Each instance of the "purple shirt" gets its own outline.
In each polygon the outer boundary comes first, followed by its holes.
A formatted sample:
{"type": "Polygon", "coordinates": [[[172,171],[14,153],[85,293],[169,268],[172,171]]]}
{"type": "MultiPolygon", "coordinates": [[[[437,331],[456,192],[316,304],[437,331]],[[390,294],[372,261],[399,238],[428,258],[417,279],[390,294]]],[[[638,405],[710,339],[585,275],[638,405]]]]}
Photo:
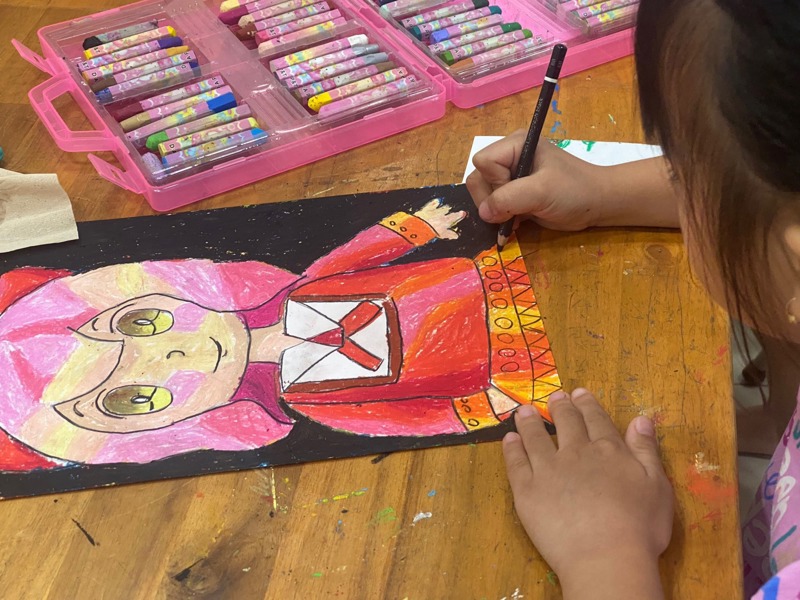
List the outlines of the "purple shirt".
{"type": "Polygon", "coordinates": [[[755,502],[743,526],[744,577],[746,597],[751,597],[755,600],[800,600],[800,489],[796,488],[800,476],[800,424],[797,407],[775,451],[756,494],[755,502]]]}

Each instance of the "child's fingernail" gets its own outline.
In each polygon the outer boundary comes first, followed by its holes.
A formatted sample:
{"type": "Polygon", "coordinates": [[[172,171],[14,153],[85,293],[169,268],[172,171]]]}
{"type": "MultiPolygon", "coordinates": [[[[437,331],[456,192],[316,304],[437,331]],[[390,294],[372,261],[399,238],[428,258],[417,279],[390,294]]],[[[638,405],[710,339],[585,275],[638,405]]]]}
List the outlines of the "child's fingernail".
{"type": "Polygon", "coordinates": [[[655,430],[653,422],[649,418],[645,416],[640,416],[635,419],[634,426],[636,430],[639,434],[651,437],[655,437],[655,430]]]}
{"type": "Polygon", "coordinates": [[[490,206],[488,202],[483,202],[479,208],[479,216],[484,220],[490,220],[494,218],[494,212],[490,206]]]}
{"type": "Polygon", "coordinates": [[[551,394],[549,398],[549,402],[561,401],[567,398],[567,394],[565,392],[561,391],[557,391],[552,394],[551,394]]]}
{"type": "Polygon", "coordinates": [[[588,390],[584,388],[576,388],[572,393],[573,396],[581,396],[590,394],[589,390],[588,390]]]}
{"type": "Polygon", "coordinates": [[[517,409],[517,413],[520,417],[525,418],[533,416],[535,410],[531,406],[527,405],[522,405],[517,409]]]}

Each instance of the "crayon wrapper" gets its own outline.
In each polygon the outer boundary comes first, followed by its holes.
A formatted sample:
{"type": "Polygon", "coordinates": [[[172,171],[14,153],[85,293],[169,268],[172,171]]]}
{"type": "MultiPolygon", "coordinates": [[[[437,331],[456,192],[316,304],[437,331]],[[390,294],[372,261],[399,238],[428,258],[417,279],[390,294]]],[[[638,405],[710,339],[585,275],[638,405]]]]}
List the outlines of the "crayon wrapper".
{"type": "Polygon", "coordinates": [[[250,108],[246,105],[241,105],[234,108],[212,114],[200,119],[175,127],[167,129],[162,132],[166,136],[167,140],[178,138],[201,130],[215,127],[235,120],[249,117],[252,114],[250,108]]]}
{"type": "Polygon", "coordinates": [[[232,93],[232,89],[228,86],[224,86],[220,88],[213,89],[203,93],[143,111],[151,121],[163,118],[197,104],[208,101],[227,93],[232,93]]]}
{"type": "Polygon", "coordinates": [[[259,43],[321,23],[341,18],[341,14],[338,9],[331,11],[325,12],[303,18],[293,22],[274,26],[256,33],[255,38],[256,42],[259,43]]]}
{"type": "Polygon", "coordinates": [[[542,45],[544,40],[539,36],[533,36],[533,37],[522,40],[481,53],[473,56],[469,59],[472,63],[471,66],[475,66],[523,53],[528,50],[536,48],[542,45]]]}
{"type": "Polygon", "coordinates": [[[445,51],[486,38],[500,35],[504,32],[500,25],[490,27],[466,34],[448,39],[440,42],[428,45],[428,50],[435,54],[439,54],[445,51]]]}
{"type": "Polygon", "coordinates": [[[84,79],[91,83],[110,76],[126,71],[138,68],[169,57],[168,49],[159,50],[121,61],[115,62],[85,70],[82,73],[84,79]]]}
{"type": "Polygon", "coordinates": [[[112,53],[98,56],[82,61],[77,64],[77,68],[81,71],[85,71],[103,66],[130,59],[145,54],[157,51],[161,49],[156,39],[151,41],[140,44],[112,53]]]}
{"type": "Polygon", "coordinates": [[[475,20],[492,15],[488,7],[457,14],[452,16],[425,23],[418,26],[423,38],[429,37],[434,31],[452,26],[462,22],[475,20]]]}
{"type": "Polygon", "coordinates": [[[414,87],[418,80],[413,74],[398,80],[325,105],[320,109],[319,116],[329,117],[343,112],[352,109],[369,104],[382,99],[402,93],[414,87]]]}
{"type": "Polygon", "coordinates": [[[350,47],[354,45],[363,45],[368,43],[368,39],[366,35],[360,34],[346,38],[339,39],[317,46],[274,59],[269,62],[269,66],[272,72],[280,68],[308,60],[312,58],[350,47]]]}
{"type": "Polygon", "coordinates": [[[178,77],[191,75],[193,70],[189,63],[185,63],[180,65],[145,75],[144,76],[117,84],[105,89],[114,97],[135,90],[168,81],[170,79],[178,77]]]}
{"type": "Polygon", "coordinates": [[[404,77],[408,74],[406,68],[400,67],[371,76],[367,78],[361,79],[332,90],[321,95],[322,97],[313,97],[308,100],[308,107],[315,111],[319,111],[322,106],[331,102],[389,83],[398,79],[404,77]]]}
{"type": "Polygon", "coordinates": [[[231,149],[249,142],[255,142],[261,139],[266,140],[266,132],[259,135],[254,135],[251,130],[245,131],[211,141],[199,146],[190,147],[184,150],[166,155],[162,160],[167,167],[171,167],[196,161],[210,154],[230,148],[231,149]]]}
{"type": "Polygon", "coordinates": [[[310,59],[307,61],[279,69],[275,73],[279,79],[284,79],[288,77],[295,76],[300,73],[317,70],[329,65],[338,63],[355,57],[356,54],[353,48],[348,48],[310,59]]]}
{"type": "Polygon", "coordinates": [[[526,39],[523,31],[515,31],[479,41],[452,49],[450,52],[454,60],[459,60],[499,47],[521,40],[526,39]]]}
{"type": "Polygon", "coordinates": [[[84,55],[88,59],[98,56],[107,54],[149,41],[171,36],[175,36],[175,30],[170,26],[166,26],[110,42],[101,45],[84,51],[84,55]]]}
{"type": "Polygon", "coordinates": [[[227,123],[213,128],[203,130],[162,143],[158,145],[159,152],[162,156],[194,146],[201,145],[210,141],[258,126],[254,119],[250,118],[227,123]]]}
{"type": "Polygon", "coordinates": [[[377,65],[368,65],[321,81],[313,83],[296,90],[301,99],[306,99],[310,97],[345,85],[363,78],[377,74],[379,71],[377,65]]]}
{"type": "Polygon", "coordinates": [[[152,30],[156,29],[159,25],[157,20],[147,22],[129,26],[121,29],[97,35],[96,38],[102,43],[106,43],[152,30]]]}
{"type": "Polygon", "coordinates": [[[330,11],[330,5],[326,2],[319,2],[291,11],[270,17],[259,17],[255,14],[251,15],[256,19],[253,25],[257,31],[262,31],[275,26],[284,24],[313,15],[330,11]]]}
{"type": "Polygon", "coordinates": [[[224,80],[219,76],[215,76],[205,80],[149,98],[139,101],[143,110],[147,110],[178,100],[218,88],[224,85],[224,80]]]}
{"type": "Polygon", "coordinates": [[[380,62],[384,62],[389,60],[388,54],[384,53],[378,53],[376,54],[368,55],[356,57],[346,61],[324,67],[315,72],[320,74],[323,79],[335,76],[359,68],[380,62]]]}
{"type": "Polygon", "coordinates": [[[137,141],[146,139],[147,137],[160,131],[192,121],[211,113],[212,109],[208,106],[207,102],[203,102],[187,107],[160,120],[143,126],[126,134],[126,138],[131,141],[137,141]]]}
{"type": "Polygon", "coordinates": [[[562,7],[567,6],[567,10],[572,11],[572,15],[578,18],[583,19],[616,9],[622,8],[638,2],[638,0],[610,0],[583,7],[579,6],[572,2],[566,5],[562,5],[562,7]]]}
{"type": "Polygon", "coordinates": [[[292,11],[317,3],[319,0],[289,0],[269,7],[252,14],[251,15],[254,19],[259,20],[270,18],[292,11]]]}
{"type": "Polygon", "coordinates": [[[596,15],[588,17],[585,22],[588,27],[592,27],[606,25],[627,17],[634,15],[638,9],[638,5],[633,5],[606,12],[596,15]]]}
{"type": "Polygon", "coordinates": [[[442,8],[432,10],[410,17],[402,19],[401,23],[404,27],[408,28],[456,14],[471,10],[475,7],[472,2],[461,2],[456,4],[446,6],[442,8]]]}
{"type": "Polygon", "coordinates": [[[491,26],[500,24],[504,21],[502,15],[492,15],[487,17],[483,17],[475,20],[461,23],[433,32],[432,36],[435,41],[437,34],[447,33],[445,39],[449,37],[458,36],[491,26]]]}
{"type": "Polygon", "coordinates": [[[128,70],[118,73],[114,77],[115,81],[119,83],[140,77],[156,71],[163,70],[196,60],[196,56],[193,50],[176,55],[164,58],[137,68],[128,70]]]}

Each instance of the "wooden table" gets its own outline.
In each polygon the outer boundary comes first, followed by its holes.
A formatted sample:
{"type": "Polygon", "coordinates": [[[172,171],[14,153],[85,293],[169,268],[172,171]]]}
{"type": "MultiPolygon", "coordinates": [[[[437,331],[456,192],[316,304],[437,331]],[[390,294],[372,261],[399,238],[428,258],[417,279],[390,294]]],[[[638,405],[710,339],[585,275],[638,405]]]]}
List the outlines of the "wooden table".
{"type": "MultiPolygon", "coordinates": [[[[556,578],[530,544],[515,516],[498,442],[151,483],[0,503],[0,586],[4,598],[216,598],[545,599],[561,597],[556,578]],[[413,523],[416,514],[430,512],[432,517],[413,523]]],[[[677,489],[678,506],[673,543],[661,562],[668,598],[697,600],[740,597],[740,545],[735,470],[735,441],[727,321],[691,277],[679,234],[667,231],[601,230],[567,235],[526,229],[522,230],[530,267],[564,384],[569,389],[582,384],[596,391],[621,428],[638,413],[656,418],[667,469],[677,489]]],[[[467,111],[450,108],[440,121],[189,207],[187,210],[460,182],[473,135],[503,134],[527,125],[537,92],[531,91],[467,111]]],[[[8,155],[2,167],[27,173],[56,172],[72,200],[78,221],[152,214],[145,202],[98,177],[84,155],[60,152],[32,112],[25,95],[44,76],[17,56],[7,41],[14,36],[38,51],[37,28],[124,3],[118,0],[0,0],[0,143],[8,155]]],[[[560,113],[549,116],[556,137],[642,142],[635,103],[632,60],[626,59],[564,79],[558,101],[560,113]]],[[[74,128],[85,126],[74,106],[64,101],[60,111],[74,128]]]]}

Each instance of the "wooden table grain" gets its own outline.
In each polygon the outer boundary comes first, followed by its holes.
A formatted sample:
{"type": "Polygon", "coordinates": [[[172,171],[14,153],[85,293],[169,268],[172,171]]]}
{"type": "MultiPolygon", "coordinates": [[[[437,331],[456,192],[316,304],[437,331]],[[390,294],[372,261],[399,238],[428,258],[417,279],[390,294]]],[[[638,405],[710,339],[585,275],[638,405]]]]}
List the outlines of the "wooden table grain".
{"type": "MultiPolygon", "coordinates": [[[[5,599],[175,598],[514,599],[559,599],[558,581],[528,541],[514,513],[498,442],[165,481],[0,503],[0,588],[5,599]]],[[[711,303],[690,273],[680,237],[676,232],[647,230],[602,230],[562,234],[523,228],[523,246],[565,387],[593,388],[621,428],[638,413],[655,418],[668,471],[677,491],[677,513],[673,542],[660,563],[668,598],[697,600],[741,597],[740,541],[727,317],[711,303]]],[[[450,107],[442,120],[185,208],[191,210],[460,182],[473,136],[505,133],[526,126],[538,91],[532,90],[467,111],[450,107]]],[[[25,94],[45,76],[18,57],[8,42],[13,36],[38,51],[36,31],[43,26],[122,4],[119,0],[0,0],[0,144],[6,152],[5,168],[27,173],[55,172],[71,198],[78,221],[153,214],[144,200],[100,179],[83,154],[68,154],[58,150],[30,108],[25,94]]],[[[632,59],[624,59],[564,79],[546,129],[556,138],[642,142],[637,116],[632,59]]],[[[87,125],[69,99],[57,104],[66,121],[76,129],[87,125]]]]}

